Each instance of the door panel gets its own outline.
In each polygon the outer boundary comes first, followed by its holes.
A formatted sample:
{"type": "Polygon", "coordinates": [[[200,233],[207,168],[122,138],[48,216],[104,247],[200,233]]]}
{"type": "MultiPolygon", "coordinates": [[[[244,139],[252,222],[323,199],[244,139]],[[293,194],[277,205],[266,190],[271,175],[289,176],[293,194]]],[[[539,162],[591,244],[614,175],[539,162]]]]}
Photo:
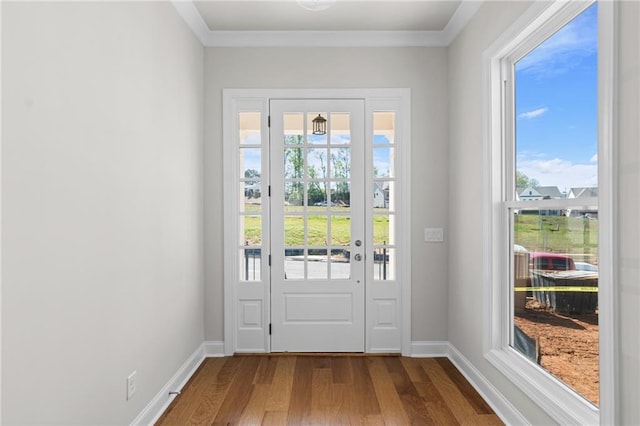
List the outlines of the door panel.
{"type": "Polygon", "coordinates": [[[272,267],[271,312],[272,324],[271,351],[342,351],[364,352],[365,263],[364,259],[365,216],[364,171],[364,100],[272,100],[270,104],[271,126],[271,221],[272,267]],[[326,134],[313,134],[313,119],[319,116],[326,119],[326,134]]]}

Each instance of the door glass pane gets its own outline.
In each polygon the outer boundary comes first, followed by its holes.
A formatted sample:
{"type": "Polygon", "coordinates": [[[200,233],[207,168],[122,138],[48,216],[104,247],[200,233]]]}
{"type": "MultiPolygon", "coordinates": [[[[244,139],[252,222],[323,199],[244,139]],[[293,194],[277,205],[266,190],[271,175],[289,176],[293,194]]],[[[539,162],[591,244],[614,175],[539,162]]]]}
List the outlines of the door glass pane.
{"type": "Polygon", "coordinates": [[[246,181],[240,183],[242,193],[243,193],[242,197],[237,198],[241,200],[239,209],[242,213],[246,212],[253,213],[259,213],[261,210],[261,185],[259,181],[246,181]]]}
{"type": "Polygon", "coordinates": [[[381,178],[394,177],[394,148],[390,147],[384,147],[380,148],[373,148],[374,174],[374,178],[381,178]]]}
{"type": "Polygon", "coordinates": [[[332,280],[345,279],[350,279],[351,275],[350,258],[349,254],[346,250],[340,249],[334,249],[331,251],[330,264],[330,277],[332,280]]]}
{"type": "Polygon", "coordinates": [[[374,181],[373,190],[373,206],[376,212],[379,212],[385,210],[389,210],[390,208],[392,197],[392,186],[393,182],[387,181],[374,181]]]}
{"type": "Polygon", "coordinates": [[[261,176],[261,148],[240,148],[239,163],[239,169],[242,177],[257,177],[261,176]]]}
{"type": "Polygon", "coordinates": [[[240,112],[238,115],[239,134],[240,144],[243,145],[251,144],[253,145],[261,143],[261,112],[240,112]]]}
{"type": "Polygon", "coordinates": [[[305,246],[305,239],[304,216],[298,215],[285,215],[284,218],[285,245],[290,246],[305,246]]]}
{"type": "Polygon", "coordinates": [[[351,163],[350,154],[350,148],[331,148],[330,151],[330,174],[331,178],[338,179],[350,179],[350,167],[351,163]]]}
{"type": "Polygon", "coordinates": [[[308,210],[312,211],[317,211],[326,209],[327,205],[327,185],[325,181],[314,180],[314,181],[309,182],[307,188],[308,206],[314,207],[308,210]]]}
{"type": "Polygon", "coordinates": [[[328,217],[323,215],[318,215],[316,216],[307,216],[307,232],[308,236],[307,245],[312,246],[328,246],[328,217]]]}
{"type": "Polygon", "coordinates": [[[240,250],[240,279],[244,281],[260,281],[261,249],[259,248],[249,248],[240,250]]]}
{"type": "Polygon", "coordinates": [[[396,242],[393,241],[393,220],[395,216],[391,214],[392,215],[375,215],[373,218],[373,229],[374,245],[392,245],[396,242]]]}
{"type": "Polygon", "coordinates": [[[248,246],[260,246],[262,241],[261,238],[262,229],[261,224],[261,216],[255,215],[257,216],[241,216],[240,220],[241,224],[240,226],[242,231],[241,236],[241,244],[248,246]]]}
{"type": "MultiPolygon", "coordinates": [[[[318,118],[319,116],[327,120],[328,116],[326,112],[308,112],[307,115],[307,139],[309,144],[327,144],[327,133],[323,134],[314,134],[313,131],[314,127],[313,120],[318,118]]],[[[326,126],[327,129],[329,124],[327,121],[326,126]]]]}
{"type": "Polygon", "coordinates": [[[325,249],[309,249],[308,262],[307,266],[308,270],[308,279],[312,280],[315,279],[320,279],[324,280],[328,279],[328,251],[325,249]]]}
{"type": "Polygon", "coordinates": [[[293,182],[285,182],[285,194],[284,192],[285,210],[288,211],[302,211],[303,202],[304,200],[304,184],[300,181],[295,181],[293,182]]]}
{"type": "Polygon", "coordinates": [[[374,144],[393,144],[395,136],[395,112],[374,112],[373,117],[374,136],[373,139],[374,144]]]}
{"type": "Polygon", "coordinates": [[[286,248],[285,251],[285,263],[284,267],[285,273],[285,279],[290,280],[303,280],[305,277],[305,256],[304,249],[298,248],[286,248]]]}
{"type": "Polygon", "coordinates": [[[330,184],[331,198],[331,202],[329,202],[329,206],[332,211],[349,211],[350,203],[350,182],[333,182],[330,184]]]}
{"type": "Polygon", "coordinates": [[[304,177],[304,153],[303,148],[286,148],[284,151],[284,175],[285,179],[300,179],[304,177]]]}
{"type": "Polygon", "coordinates": [[[330,118],[331,144],[340,144],[342,145],[351,143],[350,120],[350,113],[331,113],[330,118]]]}
{"type": "Polygon", "coordinates": [[[331,216],[331,245],[334,247],[349,247],[351,244],[351,221],[349,216],[339,216],[331,216]]]}
{"type": "Polygon", "coordinates": [[[374,249],[374,263],[373,265],[374,269],[373,274],[374,280],[378,280],[382,281],[389,280],[395,280],[396,262],[396,249],[392,248],[380,247],[374,249]]]}
{"type": "Polygon", "coordinates": [[[308,148],[307,151],[307,171],[309,179],[323,179],[327,177],[327,149],[323,148],[308,148]]]}
{"type": "Polygon", "coordinates": [[[283,119],[284,117],[284,143],[287,144],[302,145],[304,138],[304,130],[303,123],[304,125],[303,117],[304,117],[303,113],[285,113],[283,119]]]}

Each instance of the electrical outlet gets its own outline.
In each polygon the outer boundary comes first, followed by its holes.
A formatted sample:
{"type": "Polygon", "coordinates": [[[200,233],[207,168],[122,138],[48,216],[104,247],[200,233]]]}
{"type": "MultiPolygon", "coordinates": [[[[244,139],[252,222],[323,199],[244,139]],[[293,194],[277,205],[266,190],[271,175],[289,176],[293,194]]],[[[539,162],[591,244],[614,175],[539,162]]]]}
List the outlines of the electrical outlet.
{"type": "Polygon", "coordinates": [[[424,234],[424,238],[425,242],[442,242],[444,241],[443,228],[425,228],[424,234]]]}
{"type": "Polygon", "coordinates": [[[137,373],[138,372],[134,371],[127,378],[127,400],[131,399],[135,393],[137,389],[137,373]]]}

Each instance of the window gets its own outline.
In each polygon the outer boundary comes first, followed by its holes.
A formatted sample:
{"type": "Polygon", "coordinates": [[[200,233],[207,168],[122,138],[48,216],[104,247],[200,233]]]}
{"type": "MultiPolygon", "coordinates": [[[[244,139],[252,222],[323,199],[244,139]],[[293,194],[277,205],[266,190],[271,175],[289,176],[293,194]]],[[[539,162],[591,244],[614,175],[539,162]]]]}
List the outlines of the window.
{"type": "Polygon", "coordinates": [[[515,153],[506,161],[507,181],[515,189],[505,194],[504,211],[509,223],[506,232],[512,237],[511,254],[513,312],[511,319],[514,328],[509,344],[543,369],[562,381],[595,405],[599,404],[598,307],[598,271],[577,270],[576,262],[595,269],[599,262],[598,250],[597,89],[597,7],[594,3],[539,45],[520,57],[518,53],[504,59],[507,100],[511,113],[504,120],[514,129],[507,134],[505,142],[515,153]],[[518,195],[532,186],[540,196],[533,199],[524,199],[518,195]]]}
{"type": "Polygon", "coordinates": [[[602,376],[599,367],[613,360],[612,349],[600,343],[612,339],[611,293],[611,211],[609,202],[611,190],[610,137],[604,131],[610,128],[612,73],[608,73],[611,57],[613,4],[576,1],[534,6],[499,39],[484,55],[489,68],[488,79],[487,162],[490,166],[485,179],[490,196],[485,207],[487,237],[485,270],[487,333],[485,340],[486,358],[560,423],[596,424],[602,419],[600,407],[605,406],[606,418],[612,419],[612,376],[602,376]]]}
{"type": "Polygon", "coordinates": [[[373,276],[374,280],[387,281],[395,281],[396,273],[396,261],[395,257],[396,251],[396,201],[395,184],[396,180],[395,141],[396,113],[392,111],[373,111],[373,165],[372,169],[373,177],[373,200],[372,219],[374,258],[374,267],[373,276]]]}

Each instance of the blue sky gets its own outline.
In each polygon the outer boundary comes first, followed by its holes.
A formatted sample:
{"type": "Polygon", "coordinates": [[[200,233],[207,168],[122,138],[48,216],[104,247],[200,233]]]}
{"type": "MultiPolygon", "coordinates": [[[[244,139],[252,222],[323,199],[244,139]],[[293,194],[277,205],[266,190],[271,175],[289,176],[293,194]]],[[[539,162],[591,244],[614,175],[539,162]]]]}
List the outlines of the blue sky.
{"type": "Polygon", "coordinates": [[[597,186],[597,5],[594,4],[518,62],[516,68],[516,145],[517,169],[531,178],[537,179],[542,186],[558,186],[561,191],[568,190],[572,187],[597,186]]]}

